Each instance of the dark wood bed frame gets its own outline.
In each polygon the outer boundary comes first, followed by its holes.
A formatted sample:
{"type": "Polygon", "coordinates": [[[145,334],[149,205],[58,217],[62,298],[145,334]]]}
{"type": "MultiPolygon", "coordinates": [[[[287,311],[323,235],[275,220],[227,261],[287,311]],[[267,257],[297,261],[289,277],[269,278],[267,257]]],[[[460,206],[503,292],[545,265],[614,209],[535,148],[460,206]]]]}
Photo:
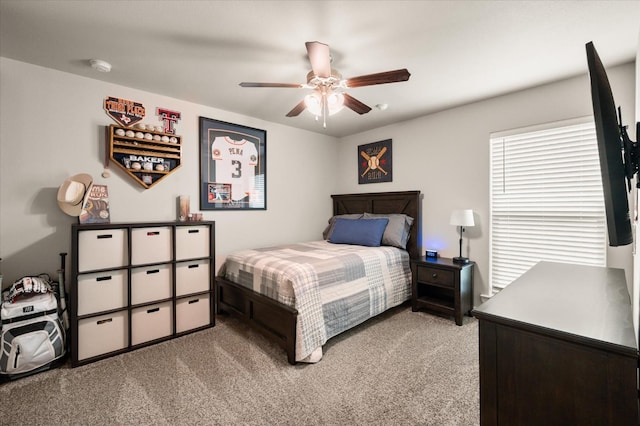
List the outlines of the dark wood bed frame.
{"type": "MultiPolygon", "coordinates": [[[[286,350],[288,362],[292,364],[296,364],[295,355],[297,310],[253,291],[245,287],[220,277],[216,277],[216,291],[217,313],[227,312],[239,315],[243,319],[273,339],[286,350]]],[[[421,196],[420,191],[404,191],[400,192],[369,193],[332,195],[333,203],[333,214],[374,213],[381,214],[402,213],[414,218],[407,246],[407,250],[412,258],[416,258],[420,256],[419,236],[421,235],[421,196]]]]}

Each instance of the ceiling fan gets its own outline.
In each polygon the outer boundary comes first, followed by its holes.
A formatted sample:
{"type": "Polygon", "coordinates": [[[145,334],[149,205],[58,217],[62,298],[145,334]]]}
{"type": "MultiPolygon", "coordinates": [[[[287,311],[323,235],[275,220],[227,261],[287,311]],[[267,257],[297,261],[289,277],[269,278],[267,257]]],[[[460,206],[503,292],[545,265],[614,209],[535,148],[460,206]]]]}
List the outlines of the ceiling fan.
{"type": "Polygon", "coordinates": [[[240,82],[241,87],[301,88],[313,90],[308,95],[290,111],[285,116],[290,117],[296,117],[307,108],[316,118],[323,116],[323,126],[326,127],[326,116],[335,114],[345,106],[361,115],[370,112],[371,108],[343,91],[350,88],[406,81],[410,78],[410,74],[407,69],[401,69],[344,79],[338,71],[331,68],[331,59],[329,45],[315,41],[305,43],[312,70],[307,75],[307,83],[272,83],[240,82]]]}

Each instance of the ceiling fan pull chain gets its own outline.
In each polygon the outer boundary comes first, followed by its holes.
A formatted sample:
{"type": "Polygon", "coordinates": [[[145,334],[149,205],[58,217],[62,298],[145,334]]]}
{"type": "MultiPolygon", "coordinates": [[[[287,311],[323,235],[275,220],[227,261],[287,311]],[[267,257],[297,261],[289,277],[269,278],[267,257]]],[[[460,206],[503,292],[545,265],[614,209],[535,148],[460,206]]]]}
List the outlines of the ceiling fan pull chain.
{"type": "Polygon", "coordinates": [[[326,117],[328,112],[327,109],[327,98],[326,93],[327,92],[323,91],[322,96],[322,106],[323,124],[323,128],[326,128],[326,117]]]}

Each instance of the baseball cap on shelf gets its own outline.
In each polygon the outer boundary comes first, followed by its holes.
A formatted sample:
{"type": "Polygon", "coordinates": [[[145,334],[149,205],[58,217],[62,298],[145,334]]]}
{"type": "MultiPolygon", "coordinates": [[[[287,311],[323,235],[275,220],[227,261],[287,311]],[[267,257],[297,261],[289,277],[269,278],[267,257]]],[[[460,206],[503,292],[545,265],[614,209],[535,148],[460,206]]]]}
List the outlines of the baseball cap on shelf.
{"type": "Polygon", "coordinates": [[[73,216],[79,216],[81,212],[85,199],[89,194],[93,179],[90,175],[82,173],[84,174],[77,174],[66,179],[58,189],[57,200],[59,206],[64,213],[73,216]]]}

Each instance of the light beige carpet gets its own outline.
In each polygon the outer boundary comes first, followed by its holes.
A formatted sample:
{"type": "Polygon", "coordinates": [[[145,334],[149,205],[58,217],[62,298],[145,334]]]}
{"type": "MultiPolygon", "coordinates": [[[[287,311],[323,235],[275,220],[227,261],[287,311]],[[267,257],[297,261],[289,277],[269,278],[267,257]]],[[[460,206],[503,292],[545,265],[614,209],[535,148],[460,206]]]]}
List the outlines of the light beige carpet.
{"type": "Polygon", "coordinates": [[[465,326],[457,327],[452,320],[421,312],[413,313],[405,304],[331,340],[325,346],[323,359],[317,364],[288,365],[284,351],[233,317],[218,316],[216,327],[71,370],[68,364],[56,369],[0,385],[0,425],[17,425],[340,425],[479,425],[478,328],[476,319],[465,318],[465,326]]]}

